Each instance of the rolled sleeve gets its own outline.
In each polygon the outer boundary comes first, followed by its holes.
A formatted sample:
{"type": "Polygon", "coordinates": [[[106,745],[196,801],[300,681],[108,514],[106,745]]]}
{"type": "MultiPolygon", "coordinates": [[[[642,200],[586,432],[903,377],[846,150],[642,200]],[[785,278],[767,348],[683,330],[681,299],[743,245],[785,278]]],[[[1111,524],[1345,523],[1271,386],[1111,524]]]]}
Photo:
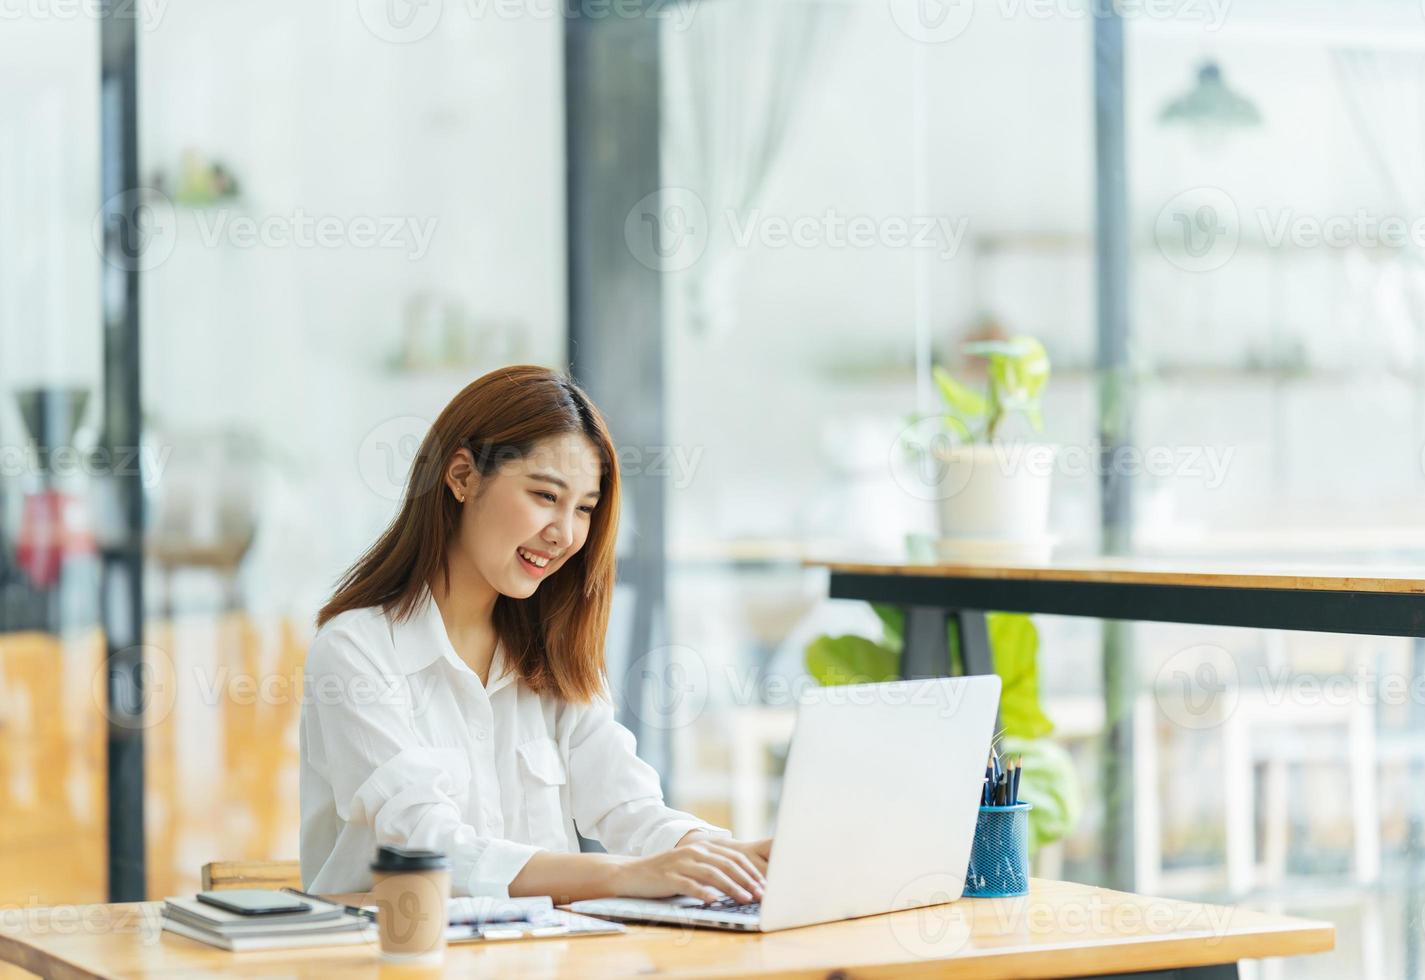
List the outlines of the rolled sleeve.
{"type": "Polygon", "coordinates": [[[713,836],[730,836],[729,832],[691,814],[665,806],[657,771],[636,755],[636,742],[632,733],[614,718],[612,706],[606,696],[582,707],[570,735],[571,802],[579,832],[599,841],[611,853],[644,856],[672,849],[689,831],[702,830],[713,836]]]}
{"type": "Polygon", "coordinates": [[[671,849],[687,834],[694,831],[703,831],[713,837],[731,837],[730,831],[710,824],[690,815],[684,814],[685,819],[677,817],[671,817],[659,825],[655,831],[649,835],[646,847],[646,853],[658,853],[671,849]]]}
{"type": "Polygon", "coordinates": [[[489,839],[483,851],[475,862],[473,870],[467,884],[468,894],[472,896],[487,896],[502,899],[510,898],[508,887],[532,856],[542,849],[534,846],[503,839],[489,839]]]}

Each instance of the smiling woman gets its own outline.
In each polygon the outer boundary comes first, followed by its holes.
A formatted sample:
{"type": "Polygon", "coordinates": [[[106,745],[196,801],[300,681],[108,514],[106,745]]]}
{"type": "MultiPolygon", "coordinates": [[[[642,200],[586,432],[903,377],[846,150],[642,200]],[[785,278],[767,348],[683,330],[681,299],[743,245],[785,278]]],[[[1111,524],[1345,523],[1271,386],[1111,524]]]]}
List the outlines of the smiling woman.
{"type": "Polygon", "coordinates": [[[760,899],[771,841],[733,842],[726,831],[664,805],[656,772],[635,755],[633,736],[612,717],[602,650],[612,594],[619,493],[617,455],[599,411],[573,382],[542,367],[516,366],[489,373],[463,389],[441,413],[420,446],[396,520],[346,574],[318,618],[319,630],[307,659],[301,734],[302,878],[309,890],[355,892],[371,887],[369,864],[379,844],[435,849],[450,856],[457,895],[553,895],[560,901],[611,895],[760,899]],[[602,842],[610,854],[579,854],[579,834],[602,842]]]}
{"type": "Polygon", "coordinates": [[[607,429],[595,406],[576,385],[543,367],[515,366],[494,371],[467,385],[441,412],[417,451],[400,511],[388,529],[345,575],[318,617],[319,628],[346,611],[378,606],[405,620],[434,588],[437,602],[451,590],[452,576],[477,588],[489,612],[488,640],[500,637],[517,673],[535,691],[550,691],[567,700],[588,701],[601,683],[602,649],[611,600],[620,490],[616,455],[607,429]],[[521,547],[543,556],[560,558],[538,572],[517,553],[521,547]],[[534,602],[519,602],[535,595],[541,577],[549,579],[534,602]]]}

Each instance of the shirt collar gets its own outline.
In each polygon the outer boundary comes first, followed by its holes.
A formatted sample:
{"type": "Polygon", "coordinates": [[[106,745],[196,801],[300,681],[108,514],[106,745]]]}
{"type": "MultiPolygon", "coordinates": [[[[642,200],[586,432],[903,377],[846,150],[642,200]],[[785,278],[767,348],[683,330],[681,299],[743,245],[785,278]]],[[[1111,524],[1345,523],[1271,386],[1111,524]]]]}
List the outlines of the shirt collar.
{"type": "MultiPolygon", "coordinates": [[[[403,673],[414,674],[443,658],[456,669],[478,677],[459,656],[451,644],[438,607],[427,587],[409,618],[393,625],[392,633],[397,660],[403,673]]],[[[502,642],[497,642],[489,670],[490,683],[486,686],[488,695],[513,682],[514,672],[507,663],[502,642]]]]}

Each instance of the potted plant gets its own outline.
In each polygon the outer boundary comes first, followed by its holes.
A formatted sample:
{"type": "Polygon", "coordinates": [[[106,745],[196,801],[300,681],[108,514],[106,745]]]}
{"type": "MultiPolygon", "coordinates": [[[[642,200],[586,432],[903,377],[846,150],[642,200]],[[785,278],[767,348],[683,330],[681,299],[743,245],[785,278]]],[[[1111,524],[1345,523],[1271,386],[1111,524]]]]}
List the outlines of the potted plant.
{"type": "MultiPolygon", "coordinates": [[[[913,490],[921,495],[927,488],[938,502],[944,553],[960,547],[991,558],[1047,548],[1049,490],[1055,454],[1053,446],[1009,440],[1004,426],[1013,416],[1021,416],[1037,433],[1042,427],[1040,398],[1051,371],[1045,347],[1035,338],[1022,336],[1004,340],[966,344],[965,353],[986,359],[986,384],[983,393],[960,381],[939,365],[932,372],[945,407],[941,413],[912,421],[904,446],[923,469],[913,490]]],[[[1039,635],[1033,620],[1025,614],[990,612],[986,618],[994,670],[1002,678],[999,751],[1025,758],[1020,797],[1035,803],[1029,817],[1032,849],[1068,836],[1076,824],[1082,805],[1076,771],[1066,750],[1047,739],[1054,727],[1039,703],[1037,661],[1039,635]]],[[[804,650],[807,672],[822,685],[887,681],[899,678],[904,631],[904,610],[894,605],[872,604],[883,629],[878,640],[855,635],[815,637],[804,650]]],[[[948,635],[950,653],[949,674],[961,673],[958,629],[951,623],[948,635]]]]}
{"type": "Polygon", "coordinates": [[[943,552],[970,557],[1047,557],[1050,491],[1055,455],[1054,446],[1015,440],[1007,431],[1008,420],[1019,415],[1037,432],[1042,429],[1040,398],[1050,374],[1050,361],[1042,343],[1033,337],[1019,336],[1008,340],[967,343],[964,353],[986,359],[986,382],[983,392],[965,384],[938,365],[932,371],[945,411],[916,425],[916,431],[931,438],[907,448],[918,455],[937,505],[943,552]]]}

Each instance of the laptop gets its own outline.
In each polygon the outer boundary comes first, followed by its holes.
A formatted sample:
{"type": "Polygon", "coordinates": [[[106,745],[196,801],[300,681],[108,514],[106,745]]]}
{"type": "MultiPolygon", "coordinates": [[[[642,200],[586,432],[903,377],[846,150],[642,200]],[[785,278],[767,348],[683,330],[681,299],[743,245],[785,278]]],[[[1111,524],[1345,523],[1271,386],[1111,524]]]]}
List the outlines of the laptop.
{"type": "Polygon", "coordinates": [[[774,844],[761,903],[741,904],[728,897],[709,904],[687,896],[664,899],[615,898],[579,901],[566,906],[574,912],[608,919],[766,932],[953,901],[961,897],[1000,692],[998,675],[979,675],[809,689],[800,702],[785,771],[774,844]]]}

